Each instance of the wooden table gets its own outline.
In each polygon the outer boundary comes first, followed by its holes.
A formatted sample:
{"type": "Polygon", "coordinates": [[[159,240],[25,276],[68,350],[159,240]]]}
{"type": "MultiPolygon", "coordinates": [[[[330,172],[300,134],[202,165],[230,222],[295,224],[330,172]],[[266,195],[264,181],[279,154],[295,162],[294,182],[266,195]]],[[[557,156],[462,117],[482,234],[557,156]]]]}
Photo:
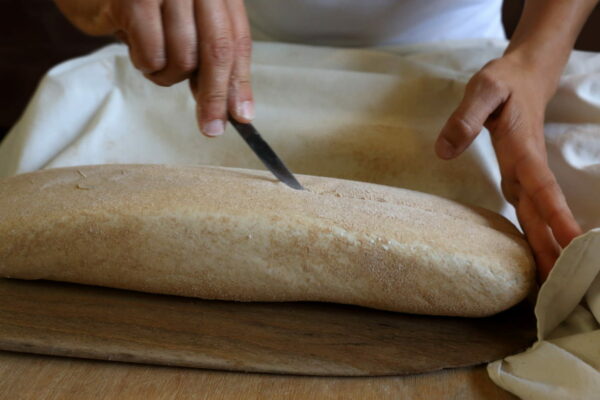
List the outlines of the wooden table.
{"type": "Polygon", "coordinates": [[[488,377],[484,366],[443,371],[427,374],[398,377],[348,378],[331,378],[238,373],[182,368],[163,367],[43,356],[18,353],[0,352],[0,398],[5,399],[35,400],[74,399],[80,400],[91,399],[144,399],[306,399],[472,399],[517,399],[495,385],[488,377]]]}

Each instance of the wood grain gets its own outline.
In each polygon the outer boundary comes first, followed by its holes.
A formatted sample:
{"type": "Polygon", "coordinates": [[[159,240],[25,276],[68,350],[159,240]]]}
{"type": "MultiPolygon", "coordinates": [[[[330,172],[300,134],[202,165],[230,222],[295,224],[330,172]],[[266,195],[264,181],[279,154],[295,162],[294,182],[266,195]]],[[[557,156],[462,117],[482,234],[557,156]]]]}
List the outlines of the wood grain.
{"type": "Polygon", "coordinates": [[[485,367],[454,369],[425,374],[396,377],[364,377],[356,378],[290,376],[248,373],[210,371],[197,369],[139,365],[0,352],[0,397],[4,399],[37,400],[109,400],[123,399],[132,400],[225,399],[290,399],[379,399],[428,400],[432,399],[481,400],[509,400],[517,398],[498,387],[488,378],[485,367]]]}
{"type": "Polygon", "coordinates": [[[2,279],[0,283],[0,349],[5,350],[118,361],[228,370],[310,375],[345,376],[397,375],[474,365],[501,358],[525,348],[535,337],[534,320],[528,308],[517,308],[491,318],[479,319],[451,318],[409,315],[341,305],[314,303],[241,303],[204,300],[147,294],[121,290],[43,281],[26,281],[2,279]]]}

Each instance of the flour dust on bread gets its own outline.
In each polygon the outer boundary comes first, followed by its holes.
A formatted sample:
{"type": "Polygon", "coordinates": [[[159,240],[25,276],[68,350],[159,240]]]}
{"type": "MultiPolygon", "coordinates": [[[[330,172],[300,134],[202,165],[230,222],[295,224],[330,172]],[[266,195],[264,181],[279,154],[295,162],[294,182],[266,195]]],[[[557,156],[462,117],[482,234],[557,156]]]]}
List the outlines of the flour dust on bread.
{"type": "Polygon", "coordinates": [[[46,170],[0,180],[0,275],[4,277],[54,280],[208,299],[247,301],[321,301],[351,304],[400,312],[456,316],[487,316],[508,308],[522,300],[534,285],[534,264],[527,242],[511,223],[495,213],[419,192],[352,181],[300,175],[299,179],[307,190],[296,191],[276,181],[269,173],[254,170],[150,165],[103,165],[46,170]]]}

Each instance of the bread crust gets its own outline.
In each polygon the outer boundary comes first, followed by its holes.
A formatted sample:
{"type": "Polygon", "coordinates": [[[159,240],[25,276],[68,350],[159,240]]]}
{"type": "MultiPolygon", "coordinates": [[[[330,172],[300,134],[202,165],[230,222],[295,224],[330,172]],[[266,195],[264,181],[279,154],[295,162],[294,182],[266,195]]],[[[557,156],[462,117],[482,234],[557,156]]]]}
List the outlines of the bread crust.
{"type": "Polygon", "coordinates": [[[351,304],[393,311],[423,314],[478,317],[497,313],[523,300],[534,284],[534,263],[527,241],[509,221],[493,212],[422,193],[392,187],[328,178],[299,175],[306,191],[294,191],[262,171],[210,167],[146,165],[99,165],[45,170],[0,180],[0,276],[27,279],[46,279],[200,298],[243,301],[321,301],[351,304]]]}

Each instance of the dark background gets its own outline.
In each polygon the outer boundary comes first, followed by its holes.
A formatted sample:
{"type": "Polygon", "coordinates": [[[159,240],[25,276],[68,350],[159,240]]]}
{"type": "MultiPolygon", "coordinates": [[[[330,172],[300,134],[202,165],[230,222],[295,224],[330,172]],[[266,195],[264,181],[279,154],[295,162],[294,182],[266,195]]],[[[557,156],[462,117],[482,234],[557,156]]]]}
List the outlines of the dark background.
{"type": "MultiPolygon", "coordinates": [[[[35,89],[40,79],[49,68],[61,61],[88,53],[112,41],[109,37],[89,37],[77,31],[58,11],[51,0],[0,0],[0,140],[8,130],[17,120],[35,89]]],[[[600,7],[597,7],[584,28],[576,44],[576,48],[582,50],[600,51],[600,7]]],[[[505,0],[503,10],[503,20],[508,38],[512,34],[522,10],[523,0],[505,0]]]]}

